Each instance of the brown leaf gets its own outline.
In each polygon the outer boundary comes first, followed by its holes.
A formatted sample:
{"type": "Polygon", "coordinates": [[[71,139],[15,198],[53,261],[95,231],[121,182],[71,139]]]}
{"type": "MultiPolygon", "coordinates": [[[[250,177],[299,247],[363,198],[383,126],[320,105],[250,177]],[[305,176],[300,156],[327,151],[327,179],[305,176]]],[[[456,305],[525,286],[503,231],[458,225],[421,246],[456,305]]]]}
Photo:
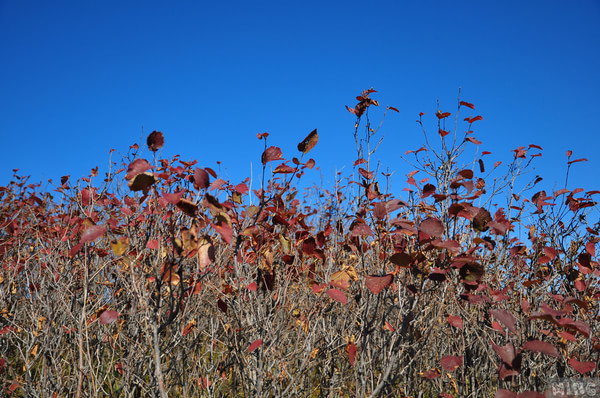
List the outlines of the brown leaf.
{"type": "Polygon", "coordinates": [[[353,365],[354,367],[357,349],[356,345],[352,342],[349,342],[346,347],[346,351],[348,355],[349,361],[352,367],[353,365]]]}
{"type": "Polygon", "coordinates": [[[317,131],[317,129],[314,129],[303,141],[299,143],[297,147],[299,151],[303,153],[304,154],[308,153],[317,143],[319,138],[317,131]]]}
{"type": "Polygon", "coordinates": [[[142,190],[144,191],[148,190],[150,186],[156,182],[156,179],[152,173],[144,172],[136,175],[129,181],[128,185],[131,191],[138,191],[142,190]]]}
{"type": "Polygon", "coordinates": [[[159,149],[163,147],[164,143],[164,137],[162,132],[158,131],[153,131],[147,138],[147,142],[148,148],[150,151],[155,152],[159,149]]]}

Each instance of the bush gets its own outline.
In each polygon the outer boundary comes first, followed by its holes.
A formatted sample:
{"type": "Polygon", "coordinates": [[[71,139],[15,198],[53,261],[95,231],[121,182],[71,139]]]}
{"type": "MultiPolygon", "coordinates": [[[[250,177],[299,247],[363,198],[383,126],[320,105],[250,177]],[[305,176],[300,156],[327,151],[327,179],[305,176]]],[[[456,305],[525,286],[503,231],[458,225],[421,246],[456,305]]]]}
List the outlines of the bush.
{"type": "MultiPolygon", "coordinates": [[[[598,377],[598,266],[595,250],[600,229],[594,191],[562,189],[555,192],[534,191],[539,179],[527,180],[527,169],[542,150],[539,146],[517,147],[508,166],[491,162],[472,130],[482,116],[464,117],[465,132],[449,131],[451,113],[438,110],[436,132],[430,135],[419,117],[426,145],[403,156],[415,168],[407,177],[406,200],[394,198],[387,187],[389,174],[379,172],[371,158],[381,141],[378,130],[371,127],[369,111],[380,104],[365,90],[354,108],[357,156],[352,177],[337,180],[332,191],[314,188],[301,195],[299,182],[316,164],[306,156],[319,140],[316,129],[298,144],[299,158],[284,159],[280,148],[267,145],[268,133],[256,135],[264,144],[261,188],[251,191],[250,178],[238,184],[220,179],[212,169],[195,167],[198,162],[156,158],[165,141],[161,132],[153,132],[146,141],[153,159],[143,159],[138,144],[100,182],[96,172],[73,183],[65,176],[52,192],[19,176],[0,190],[0,312],[0,375],[6,396],[395,396],[487,396],[512,397],[523,391],[545,392],[554,377],[598,377]]],[[[475,109],[472,104],[460,100],[454,126],[462,124],[458,113],[475,109]]],[[[567,166],[584,159],[572,160],[569,151],[567,166]]]]}

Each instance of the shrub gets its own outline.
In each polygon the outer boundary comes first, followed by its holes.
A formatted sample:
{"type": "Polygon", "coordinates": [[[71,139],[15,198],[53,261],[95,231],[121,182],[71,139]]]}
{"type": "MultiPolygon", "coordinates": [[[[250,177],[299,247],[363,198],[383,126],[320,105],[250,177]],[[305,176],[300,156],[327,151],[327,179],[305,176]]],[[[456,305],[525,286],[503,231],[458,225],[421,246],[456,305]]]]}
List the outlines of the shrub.
{"type": "MultiPolygon", "coordinates": [[[[598,265],[595,251],[599,230],[595,192],[564,188],[550,193],[534,190],[539,179],[527,180],[526,170],[541,152],[540,146],[517,147],[507,166],[491,161],[472,131],[482,116],[458,117],[475,106],[460,99],[453,123],[449,112],[437,111],[435,133],[428,133],[420,113],[418,122],[424,134],[425,145],[402,156],[415,170],[407,175],[406,201],[390,194],[388,176],[378,170],[371,158],[382,141],[368,114],[377,105],[372,89],[362,92],[353,108],[357,156],[352,177],[336,179],[333,190],[313,189],[301,194],[299,182],[316,164],[306,156],[319,141],[316,129],[298,144],[299,157],[284,158],[281,149],[267,144],[268,133],[256,135],[264,144],[261,187],[251,191],[250,178],[237,184],[221,179],[212,169],[196,167],[198,161],[156,158],[165,141],[162,132],[152,132],[146,142],[153,159],[144,159],[137,144],[99,181],[97,170],[74,183],[64,176],[52,192],[18,175],[0,191],[0,321],[0,374],[5,394],[20,396],[433,396],[517,396],[512,392],[545,391],[552,377],[598,376],[598,265]]],[[[567,152],[567,171],[576,162],[567,152]]]]}

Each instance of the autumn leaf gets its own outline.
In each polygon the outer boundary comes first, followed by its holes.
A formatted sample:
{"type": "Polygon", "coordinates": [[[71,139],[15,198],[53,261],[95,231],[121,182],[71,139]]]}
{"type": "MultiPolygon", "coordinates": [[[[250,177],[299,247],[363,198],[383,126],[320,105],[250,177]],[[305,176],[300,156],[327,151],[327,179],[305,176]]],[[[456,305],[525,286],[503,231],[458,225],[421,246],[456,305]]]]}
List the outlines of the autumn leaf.
{"type": "Polygon", "coordinates": [[[574,358],[572,358],[568,361],[570,366],[578,372],[582,374],[588,373],[595,369],[596,365],[595,362],[581,362],[574,358]]]}
{"type": "Polygon", "coordinates": [[[393,281],[393,274],[388,274],[384,276],[372,276],[370,275],[366,276],[366,287],[374,294],[378,294],[391,284],[393,281]]]}
{"type": "Polygon", "coordinates": [[[199,190],[202,189],[209,187],[209,176],[206,170],[200,168],[196,168],[194,173],[193,182],[195,189],[199,190]]]}
{"type": "Polygon", "coordinates": [[[348,355],[349,363],[350,361],[351,366],[354,366],[355,364],[355,360],[357,351],[357,347],[356,346],[353,342],[349,342],[346,347],[346,351],[348,355]]]}
{"type": "Polygon", "coordinates": [[[297,147],[299,151],[303,153],[304,154],[308,153],[317,143],[319,138],[317,131],[317,129],[314,129],[303,141],[299,143],[297,147]]]}
{"type": "Polygon", "coordinates": [[[419,230],[426,233],[431,236],[439,237],[443,235],[444,231],[444,227],[441,221],[436,218],[431,217],[422,221],[419,226],[419,230]]]}
{"type": "Polygon", "coordinates": [[[88,243],[93,241],[105,234],[106,230],[104,227],[95,225],[93,225],[87,228],[86,228],[84,232],[82,233],[80,243],[88,243]]]}
{"type": "Polygon", "coordinates": [[[541,353],[558,358],[561,357],[556,347],[550,343],[537,340],[532,340],[527,342],[523,345],[523,349],[534,352],[538,352],[541,353]]]}
{"type": "Polygon", "coordinates": [[[114,322],[118,319],[119,314],[117,311],[111,310],[105,310],[100,316],[100,323],[104,325],[104,324],[108,324],[114,322]]]}
{"type": "Polygon", "coordinates": [[[277,147],[273,146],[266,148],[261,157],[262,163],[264,165],[268,162],[281,159],[282,153],[281,149],[277,147]]]}
{"type": "Polygon", "coordinates": [[[248,347],[248,351],[251,352],[252,352],[262,345],[263,341],[262,339],[257,339],[248,347]]]}
{"type": "Polygon", "coordinates": [[[502,309],[490,309],[490,314],[499,321],[505,326],[513,333],[517,333],[517,330],[515,324],[516,321],[513,315],[507,311],[502,309]]]}
{"type": "Polygon", "coordinates": [[[164,143],[164,137],[162,132],[158,131],[153,131],[152,133],[148,135],[147,140],[147,145],[149,150],[153,152],[155,152],[159,149],[163,147],[164,143]]]}
{"type": "Polygon", "coordinates": [[[461,356],[453,356],[449,355],[443,357],[440,362],[443,369],[449,372],[455,371],[458,367],[462,365],[463,361],[463,357],[461,356]]]}
{"type": "Polygon", "coordinates": [[[327,295],[334,300],[342,304],[346,304],[347,302],[347,298],[345,294],[340,290],[333,288],[326,290],[327,295]]]}
{"type": "Polygon", "coordinates": [[[451,325],[459,329],[462,329],[463,325],[463,321],[460,317],[451,315],[447,317],[447,322],[451,325]]]}

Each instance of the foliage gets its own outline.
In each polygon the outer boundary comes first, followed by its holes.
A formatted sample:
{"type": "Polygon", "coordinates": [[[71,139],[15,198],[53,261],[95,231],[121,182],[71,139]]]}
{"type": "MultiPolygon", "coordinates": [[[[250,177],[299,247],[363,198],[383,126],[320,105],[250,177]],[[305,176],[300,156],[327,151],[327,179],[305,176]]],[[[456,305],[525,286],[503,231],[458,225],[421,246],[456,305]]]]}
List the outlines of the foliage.
{"type": "MultiPolygon", "coordinates": [[[[316,129],[298,144],[299,157],[285,158],[281,149],[267,144],[268,133],[256,135],[264,144],[261,187],[252,190],[250,178],[237,184],[221,179],[211,168],[199,168],[196,161],[157,158],[165,140],[161,132],[152,132],[146,143],[153,159],[144,159],[137,144],[99,181],[97,170],[75,182],[64,176],[52,192],[17,175],[0,192],[0,375],[4,394],[16,396],[415,396],[517,396],[511,392],[544,391],[551,377],[598,377],[598,265],[596,251],[599,229],[595,192],[564,188],[550,193],[533,189],[539,180],[528,181],[526,171],[541,150],[540,146],[517,147],[507,167],[491,161],[472,131],[482,116],[459,117],[460,112],[474,110],[474,104],[459,100],[452,130],[451,112],[435,112],[435,134],[427,133],[421,112],[418,120],[426,145],[403,156],[415,169],[407,175],[406,201],[392,196],[388,174],[378,171],[371,158],[382,140],[369,121],[371,109],[380,105],[364,90],[353,109],[357,156],[352,177],[335,181],[334,190],[315,189],[302,196],[297,182],[315,166],[315,160],[304,158],[319,141],[316,129]]],[[[567,166],[584,159],[573,160],[568,152],[567,166]]]]}

